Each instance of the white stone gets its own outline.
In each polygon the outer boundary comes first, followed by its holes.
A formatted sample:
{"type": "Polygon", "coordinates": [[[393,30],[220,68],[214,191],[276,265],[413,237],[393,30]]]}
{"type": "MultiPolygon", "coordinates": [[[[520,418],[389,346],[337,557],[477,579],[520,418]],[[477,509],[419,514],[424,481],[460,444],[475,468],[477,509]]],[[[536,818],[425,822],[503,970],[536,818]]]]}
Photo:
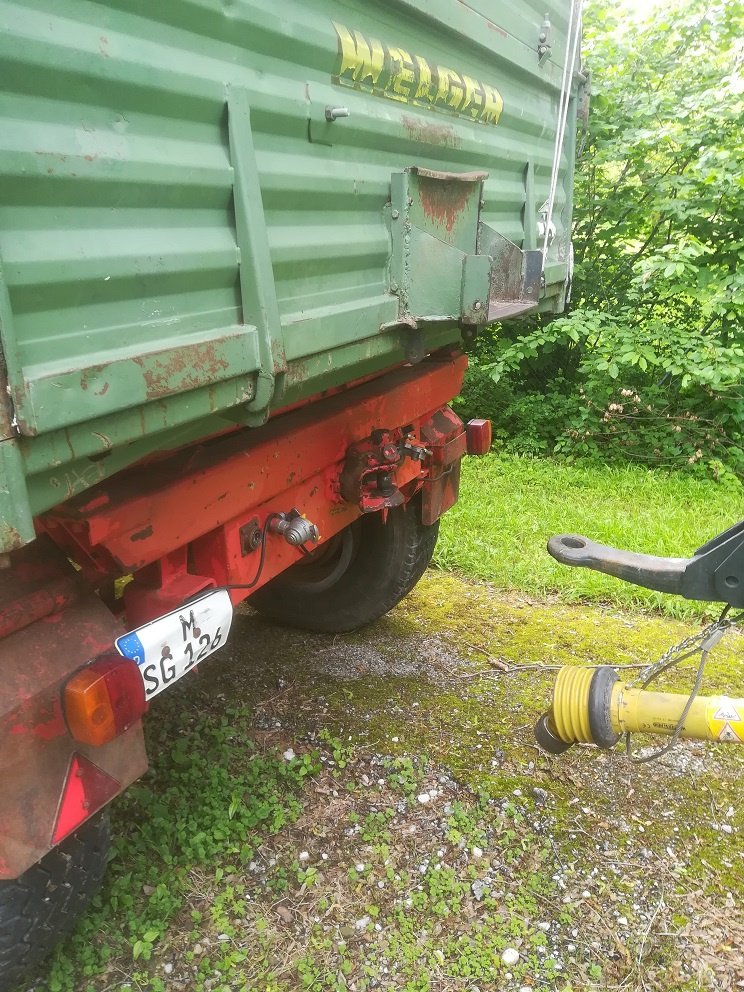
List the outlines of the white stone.
{"type": "Polygon", "coordinates": [[[302,851],[299,855],[299,861],[301,862],[305,862],[310,860],[310,855],[308,851],[302,851]]]}
{"type": "Polygon", "coordinates": [[[170,962],[165,964],[163,968],[164,972],[164,973],[168,975],[172,973],[174,965],[170,962]]]}
{"type": "Polygon", "coordinates": [[[520,956],[518,951],[514,948],[506,948],[501,956],[503,963],[508,966],[515,965],[518,961],[520,956]]]}
{"type": "Polygon", "coordinates": [[[417,796],[417,799],[420,804],[424,805],[429,803],[431,798],[428,792],[423,792],[417,796]]]}
{"type": "Polygon", "coordinates": [[[292,748],[288,748],[283,754],[283,759],[287,761],[291,761],[297,756],[292,748]]]}
{"type": "Polygon", "coordinates": [[[483,857],[483,851],[479,846],[474,846],[471,850],[472,856],[477,859],[483,857]]]}

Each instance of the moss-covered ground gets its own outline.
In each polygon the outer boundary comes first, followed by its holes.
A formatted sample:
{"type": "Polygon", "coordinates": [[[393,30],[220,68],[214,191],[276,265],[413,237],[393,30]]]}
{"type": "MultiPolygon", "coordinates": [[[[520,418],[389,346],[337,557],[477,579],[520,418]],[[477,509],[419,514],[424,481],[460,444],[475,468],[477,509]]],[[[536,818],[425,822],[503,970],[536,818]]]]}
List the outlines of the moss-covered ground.
{"type": "MultiPolygon", "coordinates": [[[[686,743],[654,765],[631,766],[619,748],[610,754],[579,746],[555,759],[537,749],[531,729],[549,698],[556,663],[644,664],[692,629],[689,622],[501,591],[442,571],[430,571],[410,596],[388,616],[357,634],[327,637],[280,629],[244,611],[219,662],[217,657],[156,701],[147,725],[152,771],[113,807],[117,846],[106,884],[92,911],[37,978],[36,989],[269,992],[384,989],[411,992],[613,989],[663,990],[736,989],[744,982],[743,815],[738,795],[744,755],[732,747],[686,743]]],[[[704,690],[740,692],[744,682],[741,641],[733,634],[719,646],[708,668],[704,690]]],[[[688,667],[666,683],[682,691],[691,681],[688,667]]]]}

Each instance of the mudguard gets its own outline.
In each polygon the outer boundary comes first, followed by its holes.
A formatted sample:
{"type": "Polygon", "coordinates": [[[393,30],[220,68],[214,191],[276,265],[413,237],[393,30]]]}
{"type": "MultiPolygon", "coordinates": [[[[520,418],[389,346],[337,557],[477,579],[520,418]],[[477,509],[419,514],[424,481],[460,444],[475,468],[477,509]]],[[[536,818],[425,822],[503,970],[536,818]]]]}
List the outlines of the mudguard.
{"type": "Polygon", "coordinates": [[[110,647],[122,630],[120,623],[78,575],[62,553],[45,536],[10,556],[10,567],[0,570],[0,878],[16,878],[147,769],[141,721],[115,740],[99,748],[74,742],[66,727],[60,693],[70,674],[110,647]]]}

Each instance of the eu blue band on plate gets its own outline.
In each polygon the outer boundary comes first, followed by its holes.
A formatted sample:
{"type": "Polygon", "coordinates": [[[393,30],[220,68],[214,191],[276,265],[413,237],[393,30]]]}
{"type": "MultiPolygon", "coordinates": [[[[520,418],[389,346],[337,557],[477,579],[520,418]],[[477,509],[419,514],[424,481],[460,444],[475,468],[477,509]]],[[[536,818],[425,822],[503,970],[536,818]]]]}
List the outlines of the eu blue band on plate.
{"type": "Polygon", "coordinates": [[[135,661],[141,665],[144,661],[145,654],[144,647],[137,633],[131,632],[118,638],[115,643],[118,651],[125,657],[135,661]]]}

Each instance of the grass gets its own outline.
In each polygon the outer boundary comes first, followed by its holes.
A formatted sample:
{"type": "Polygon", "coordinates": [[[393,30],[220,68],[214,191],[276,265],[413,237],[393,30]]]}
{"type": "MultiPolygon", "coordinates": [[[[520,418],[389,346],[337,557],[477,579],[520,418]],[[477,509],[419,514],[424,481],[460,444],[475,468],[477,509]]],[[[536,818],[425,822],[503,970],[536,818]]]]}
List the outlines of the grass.
{"type": "Polygon", "coordinates": [[[645,590],[586,569],[569,568],[554,561],[545,550],[548,537],[561,533],[580,533],[603,544],[657,555],[689,557],[697,547],[744,516],[744,488],[638,467],[580,467],[556,460],[490,454],[482,459],[465,459],[459,503],[443,518],[435,561],[442,569],[453,569],[503,589],[520,590],[531,595],[557,594],[565,601],[603,602],[630,607],[649,607],[677,617],[692,617],[711,612],[710,607],[645,590]]]}

